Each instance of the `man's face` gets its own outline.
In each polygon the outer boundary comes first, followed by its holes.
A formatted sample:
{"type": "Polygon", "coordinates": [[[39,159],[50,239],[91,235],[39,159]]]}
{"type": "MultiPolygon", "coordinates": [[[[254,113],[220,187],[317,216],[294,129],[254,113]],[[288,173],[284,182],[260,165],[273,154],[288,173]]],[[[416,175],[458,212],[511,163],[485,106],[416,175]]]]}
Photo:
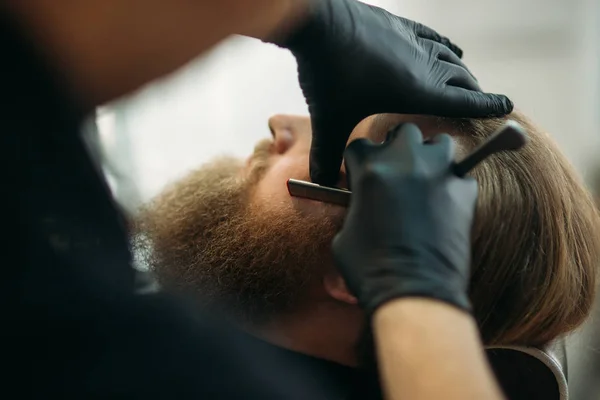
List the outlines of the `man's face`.
{"type": "MultiPolygon", "coordinates": [[[[309,117],[299,116],[277,115],[269,119],[269,125],[274,139],[269,160],[270,169],[259,183],[255,201],[275,202],[276,204],[289,203],[301,208],[310,207],[311,212],[318,212],[321,203],[291,198],[287,191],[286,182],[290,178],[310,181],[308,165],[312,132],[309,117]]],[[[367,138],[377,143],[382,142],[388,131],[401,122],[416,122],[426,138],[443,130],[430,118],[411,115],[389,114],[381,114],[376,116],[367,118],[356,126],[349,138],[348,143],[359,138],[367,138]]],[[[338,186],[346,187],[345,168],[342,164],[338,186]]]]}
{"type": "MultiPolygon", "coordinates": [[[[152,244],[152,253],[143,245],[148,262],[163,284],[194,292],[209,307],[223,308],[237,317],[252,323],[266,322],[274,316],[310,306],[315,298],[329,295],[323,286],[324,275],[335,273],[330,247],[334,235],[341,228],[346,209],[342,207],[289,196],[286,183],[289,178],[309,180],[309,153],[312,135],[309,118],[279,115],[268,120],[273,139],[261,141],[246,162],[229,158],[214,161],[193,172],[164,193],[139,214],[138,229],[152,244]]],[[[439,131],[424,119],[412,116],[387,115],[366,119],[356,127],[348,141],[366,137],[376,142],[383,141],[388,130],[400,122],[410,121],[417,122],[426,135],[439,131]]],[[[339,186],[345,187],[345,170],[342,165],[339,186]]]]}

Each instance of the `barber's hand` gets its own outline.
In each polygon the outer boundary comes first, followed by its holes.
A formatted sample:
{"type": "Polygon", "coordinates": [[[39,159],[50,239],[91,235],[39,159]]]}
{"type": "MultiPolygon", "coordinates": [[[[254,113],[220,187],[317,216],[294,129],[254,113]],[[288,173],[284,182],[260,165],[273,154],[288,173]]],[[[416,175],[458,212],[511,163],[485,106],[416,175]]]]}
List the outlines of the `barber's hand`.
{"type": "Polygon", "coordinates": [[[424,144],[420,130],[414,124],[405,124],[391,131],[386,142],[379,146],[364,138],[353,142],[346,149],[345,160],[352,196],[350,207],[342,231],[334,238],[333,249],[336,262],[350,290],[369,314],[386,301],[401,297],[424,297],[440,300],[470,311],[467,289],[470,275],[470,236],[478,191],[476,182],[471,178],[458,178],[449,171],[454,158],[454,141],[446,134],[438,135],[431,144],[424,144]]]}
{"type": "Polygon", "coordinates": [[[337,180],[346,142],[352,130],[363,118],[378,113],[400,113],[425,114],[452,117],[470,117],[499,116],[512,112],[513,104],[505,96],[482,93],[476,80],[461,61],[462,51],[448,40],[429,28],[418,23],[395,16],[382,9],[351,0],[314,0],[306,23],[288,38],[278,44],[291,50],[297,60],[300,84],[307,102],[312,120],[313,138],[310,159],[310,174],[313,182],[332,186],[337,180]]]}

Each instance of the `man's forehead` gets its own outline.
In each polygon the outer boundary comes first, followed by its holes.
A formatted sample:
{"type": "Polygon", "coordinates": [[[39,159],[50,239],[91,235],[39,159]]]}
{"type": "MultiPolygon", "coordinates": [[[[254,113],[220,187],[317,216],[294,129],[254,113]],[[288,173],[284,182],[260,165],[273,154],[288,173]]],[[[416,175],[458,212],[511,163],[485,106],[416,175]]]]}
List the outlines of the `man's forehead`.
{"type": "Polygon", "coordinates": [[[426,139],[440,133],[447,133],[452,135],[454,133],[448,123],[444,123],[444,119],[428,116],[404,114],[379,114],[367,118],[357,125],[350,137],[348,143],[359,138],[367,138],[377,143],[384,141],[388,132],[400,123],[413,123],[417,125],[426,139]]]}

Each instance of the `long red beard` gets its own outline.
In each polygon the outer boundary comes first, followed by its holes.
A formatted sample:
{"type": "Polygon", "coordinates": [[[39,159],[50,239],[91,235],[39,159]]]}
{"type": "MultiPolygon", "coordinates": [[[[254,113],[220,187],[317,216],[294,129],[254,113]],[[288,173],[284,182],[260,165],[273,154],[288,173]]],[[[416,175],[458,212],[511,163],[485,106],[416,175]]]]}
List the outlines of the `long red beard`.
{"type": "Polygon", "coordinates": [[[266,322],[277,315],[291,312],[305,304],[312,284],[319,284],[321,275],[332,266],[330,247],[333,237],[341,226],[341,218],[301,215],[293,210],[274,210],[267,204],[255,204],[251,202],[254,186],[267,173],[270,141],[258,144],[253,157],[252,170],[244,179],[240,174],[241,163],[237,159],[223,158],[210,163],[191,173],[171,187],[142,209],[135,222],[134,247],[165,288],[191,292],[208,308],[223,311],[236,318],[254,324],[266,322]]]}

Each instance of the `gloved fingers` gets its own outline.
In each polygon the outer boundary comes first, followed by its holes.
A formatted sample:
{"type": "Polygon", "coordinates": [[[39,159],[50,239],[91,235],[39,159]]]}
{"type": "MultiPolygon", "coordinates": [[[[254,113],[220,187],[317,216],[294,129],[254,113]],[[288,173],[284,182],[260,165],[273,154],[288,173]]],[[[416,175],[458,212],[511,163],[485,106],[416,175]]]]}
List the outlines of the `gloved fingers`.
{"type": "Polygon", "coordinates": [[[418,126],[412,123],[402,123],[394,128],[388,132],[387,137],[386,145],[397,148],[412,147],[423,144],[423,135],[418,126]]]}
{"type": "Polygon", "coordinates": [[[447,48],[454,54],[459,58],[462,58],[463,52],[458,46],[453,43],[446,37],[441,35],[434,30],[426,26],[419,23],[415,22],[414,28],[417,36],[421,38],[431,40],[435,42],[439,43],[447,48]]]}
{"type": "Polygon", "coordinates": [[[445,156],[445,161],[450,162],[454,161],[455,153],[455,143],[451,136],[445,133],[443,133],[435,136],[432,140],[432,144],[440,148],[445,156]]]}
{"type": "Polygon", "coordinates": [[[474,177],[467,175],[461,179],[465,182],[465,186],[471,191],[474,191],[476,194],[478,191],[478,184],[477,180],[474,177]]]}
{"type": "Polygon", "coordinates": [[[466,176],[462,178],[456,178],[460,180],[460,191],[465,194],[471,194],[463,197],[470,200],[470,204],[465,204],[474,214],[475,212],[477,202],[479,186],[474,177],[466,176]]]}
{"type": "MultiPolygon", "coordinates": [[[[343,266],[348,264],[347,253],[348,243],[346,243],[347,239],[345,237],[345,231],[344,229],[335,235],[332,241],[332,251],[339,271],[343,277],[345,282],[346,286],[352,295],[358,297],[359,293],[359,283],[347,279],[343,272],[344,272],[343,266]]],[[[347,221],[346,219],[344,225],[347,221]]]]}
{"type": "Polygon", "coordinates": [[[360,138],[351,142],[347,147],[344,153],[344,158],[346,167],[346,171],[347,175],[351,176],[351,170],[365,163],[368,158],[373,151],[378,146],[370,140],[365,138],[360,138]]]}
{"type": "MultiPolygon", "coordinates": [[[[332,250],[337,259],[338,258],[343,257],[344,253],[343,248],[344,250],[344,230],[342,230],[335,235],[332,241],[332,250]]],[[[345,220],[344,223],[346,222],[345,220]]]]}
{"type": "Polygon", "coordinates": [[[434,136],[431,141],[434,144],[436,144],[444,147],[451,146],[455,143],[454,142],[450,135],[446,133],[441,133],[434,136]]]}
{"type": "Polygon", "coordinates": [[[475,91],[481,92],[481,89],[477,81],[470,72],[461,66],[450,63],[443,61],[438,61],[439,65],[438,66],[443,72],[447,77],[445,83],[449,86],[453,86],[475,91]]]}
{"type": "Polygon", "coordinates": [[[478,183],[474,177],[473,177],[468,176],[463,178],[464,183],[467,185],[468,190],[470,190],[474,195],[474,202],[473,207],[475,207],[476,206],[479,187],[478,183]]]}
{"type": "Polygon", "coordinates": [[[344,153],[344,161],[346,172],[346,179],[349,191],[358,183],[356,181],[357,177],[361,176],[360,173],[356,174],[353,172],[361,170],[363,165],[367,163],[370,156],[375,149],[380,146],[368,139],[362,138],[355,140],[349,144],[344,153]]]}
{"type": "Polygon", "coordinates": [[[470,90],[455,86],[447,86],[438,94],[439,98],[436,109],[436,115],[444,117],[461,118],[497,117],[506,115],[513,111],[513,103],[509,98],[503,95],[486,93],[477,91],[470,90]]]}
{"type": "Polygon", "coordinates": [[[387,132],[385,141],[382,143],[389,143],[395,139],[400,133],[400,131],[404,123],[399,123],[399,124],[393,127],[387,132]]]}

